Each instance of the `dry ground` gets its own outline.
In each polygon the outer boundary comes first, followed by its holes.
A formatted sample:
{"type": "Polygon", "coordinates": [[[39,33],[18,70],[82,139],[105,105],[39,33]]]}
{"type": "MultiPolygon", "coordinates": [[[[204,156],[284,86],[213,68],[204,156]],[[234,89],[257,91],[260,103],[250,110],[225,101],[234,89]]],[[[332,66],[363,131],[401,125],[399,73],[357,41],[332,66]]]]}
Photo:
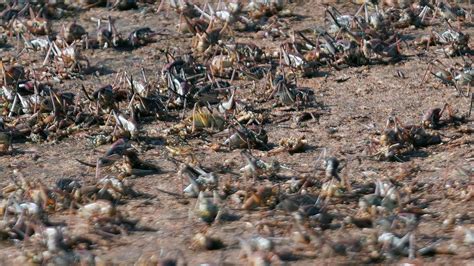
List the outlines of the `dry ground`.
{"type": "MultiPolygon", "coordinates": [[[[467,111],[469,100],[457,96],[453,88],[442,85],[433,78],[420,85],[421,79],[427,66],[426,61],[434,57],[429,52],[417,57],[417,51],[405,48],[404,53],[412,56],[396,64],[366,66],[341,70],[325,69],[327,76],[299,79],[301,86],[312,88],[319,102],[324,103],[325,111],[316,121],[307,122],[303,127],[292,127],[292,120],[266,124],[270,143],[275,144],[283,137],[290,135],[305,136],[311,147],[304,152],[291,155],[282,153],[266,160],[275,159],[289,167],[307,173],[317,179],[322,177],[324,173],[315,170],[315,162],[324,147],[329,154],[342,160],[344,165],[342,173],[354,185],[371,182],[363,173],[379,177],[394,177],[412,168],[412,174],[399,180],[401,187],[420,186],[415,195],[431,200],[426,211],[433,215],[423,215],[416,234],[418,246],[422,246],[440,239],[447,241],[453,237],[453,227],[443,227],[442,222],[449,216],[464,216],[457,223],[472,227],[474,223],[474,205],[472,201],[464,202],[458,197],[447,194],[449,183],[458,191],[472,184],[474,155],[472,135],[460,133],[456,127],[439,129],[444,143],[417,150],[406,162],[385,162],[368,159],[364,154],[371,133],[381,129],[389,115],[395,115],[408,124],[418,123],[424,111],[448,103],[463,113],[467,111]],[[347,81],[340,83],[336,81],[340,77],[350,77],[347,81]],[[397,71],[404,73],[405,78],[399,78],[397,71]]],[[[164,145],[158,141],[139,154],[163,169],[163,173],[130,179],[136,189],[154,197],[131,200],[118,208],[140,218],[140,224],[157,230],[150,232],[136,232],[112,238],[92,251],[103,260],[126,265],[131,264],[144,254],[181,254],[190,265],[205,263],[217,264],[221,263],[242,264],[238,239],[263,234],[261,224],[267,221],[278,252],[292,251],[291,230],[291,215],[277,210],[246,211],[230,205],[230,212],[240,218],[235,221],[224,221],[209,228],[189,214],[196,199],[182,200],[161,190],[178,193],[180,185],[176,166],[165,159],[167,152],[164,145]],[[190,246],[192,236],[202,230],[207,230],[224,241],[226,247],[216,251],[192,250],[190,246]]],[[[164,62],[162,50],[170,46],[189,47],[190,38],[175,33],[176,16],[171,12],[158,14],[142,9],[122,12],[114,11],[110,14],[117,19],[117,28],[124,33],[140,26],[147,26],[157,31],[170,32],[169,36],[158,36],[157,42],[131,51],[97,50],[85,52],[100,75],[87,75],[85,81],[67,81],[57,86],[62,90],[78,92],[81,82],[91,89],[112,82],[117,72],[126,69],[138,75],[141,66],[155,80],[164,62]]],[[[92,161],[103,153],[108,147],[91,148],[82,132],[55,143],[14,143],[16,151],[13,155],[0,157],[0,184],[7,184],[15,169],[19,169],[27,178],[40,179],[47,184],[52,184],[60,178],[66,177],[91,182],[95,177],[95,170],[78,163],[76,158],[92,161]]],[[[212,137],[208,139],[194,139],[190,142],[194,148],[196,158],[208,169],[213,169],[225,160],[235,161],[235,171],[244,164],[240,151],[212,151],[207,144],[223,141],[223,137],[212,137]]],[[[367,254],[355,253],[348,256],[295,256],[289,263],[297,265],[333,264],[358,264],[366,262],[367,254]]],[[[293,28],[299,29],[322,24],[324,7],[314,1],[295,7],[293,12],[303,17],[290,23],[293,28]]],[[[447,255],[419,258],[419,262],[460,265],[473,263],[472,252],[471,256],[447,255]]],[[[323,231],[322,235],[335,241],[359,237],[365,233],[360,228],[350,227],[323,231]]],[[[343,203],[332,204],[329,210],[341,218],[355,213],[357,199],[343,203]]],[[[143,126],[149,136],[159,138],[163,136],[163,130],[176,122],[151,121],[143,126]]],[[[78,14],[77,21],[93,33],[95,25],[88,18],[102,16],[105,10],[100,8],[78,14]]],[[[7,264],[21,253],[21,246],[4,243],[0,252],[3,263],[7,264]]],[[[251,41],[261,46],[274,47],[278,42],[255,39],[253,33],[238,33],[239,40],[251,41]]],[[[80,227],[75,214],[51,215],[53,220],[66,221],[71,230],[80,227]]],[[[258,180],[260,184],[281,183],[299,174],[286,172],[276,180],[258,180]]],[[[344,12],[354,12],[358,7],[351,4],[338,5],[344,12]]],[[[431,28],[419,30],[404,30],[405,34],[415,36],[431,28]]],[[[236,177],[229,174],[221,174],[222,179],[237,182],[236,177]]],[[[238,90],[237,99],[244,99],[248,92],[238,90]]],[[[255,155],[266,158],[268,151],[254,151],[255,155]]],[[[62,21],[54,21],[54,28],[58,28],[62,21]]],[[[14,51],[0,50],[3,55],[14,51]]],[[[32,60],[23,55],[22,60],[32,60]]],[[[466,125],[472,129],[473,123],[466,125]]],[[[473,33],[472,27],[466,30],[473,33]]]]}

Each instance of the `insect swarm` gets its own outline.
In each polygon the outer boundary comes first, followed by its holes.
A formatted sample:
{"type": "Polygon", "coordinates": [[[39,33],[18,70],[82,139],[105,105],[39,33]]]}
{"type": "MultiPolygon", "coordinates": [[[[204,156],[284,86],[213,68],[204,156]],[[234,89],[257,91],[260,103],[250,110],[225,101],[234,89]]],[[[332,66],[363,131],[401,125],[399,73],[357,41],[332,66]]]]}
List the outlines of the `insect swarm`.
{"type": "Polygon", "coordinates": [[[212,75],[216,76],[217,77],[221,77],[226,76],[227,73],[229,73],[229,69],[233,69],[232,68],[236,62],[236,60],[234,56],[228,55],[217,55],[211,59],[210,68],[212,75]]]}
{"type": "Polygon", "coordinates": [[[456,115],[451,105],[447,103],[445,103],[442,108],[432,108],[425,112],[422,118],[422,126],[425,128],[429,128],[438,129],[444,126],[451,124],[455,124],[455,125],[463,123],[467,121],[465,115],[460,116],[456,115]],[[442,120],[443,114],[447,111],[447,116],[442,120]]]}
{"type": "Polygon", "coordinates": [[[277,174],[280,169],[280,165],[278,161],[275,160],[270,163],[267,163],[262,160],[255,157],[247,152],[244,149],[241,153],[242,157],[245,159],[246,165],[239,170],[245,178],[253,177],[251,178],[255,179],[263,175],[271,176],[277,174]]]}
{"type": "Polygon", "coordinates": [[[8,133],[4,132],[0,132],[0,154],[6,154],[10,150],[11,144],[11,137],[8,133]]]}
{"type": "Polygon", "coordinates": [[[45,59],[45,63],[51,53],[54,64],[60,77],[68,77],[76,75],[74,74],[79,74],[90,67],[90,61],[85,57],[77,46],[78,46],[76,40],[71,44],[63,44],[63,48],[58,47],[58,46],[55,42],[51,42],[49,50],[45,59]]]}
{"type": "Polygon", "coordinates": [[[371,139],[371,147],[368,149],[373,151],[373,147],[378,147],[379,151],[374,154],[372,152],[372,156],[376,156],[380,159],[390,160],[394,159],[401,160],[399,156],[405,153],[413,151],[416,147],[423,147],[440,143],[441,139],[439,135],[435,134],[431,134],[425,131],[422,126],[410,126],[412,125],[405,126],[395,117],[389,117],[387,121],[386,126],[379,139],[371,139]]]}
{"type": "Polygon", "coordinates": [[[209,172],[209,173],[205,171],[201,168],[197,166],[193,167],[189,165],[184,164],[179,171],[179,175],[183,176],[187,176],[190,183],[183,191],[187,196],[193,197],[197,197],[201,191],[215,191],[218,187],[218,178],[213,172],[209,172]]]}
{"type": "Polygon", "coordinates": [[[256,237],[249,240],[239,239],[241,250],[241,257],[244,257],[249,265],[260,266],[267,265],[271,265],[271,263],[279,264],[281,261],[279,257],[273,250],[274,249],[272,241],[262,237],[256,237]]]}
{"type": "Polygon", "coordinates": [[[143,27],[145,28],[140,28],[135,30],[130,33],[127,40],[128,40],[128,44],[132,47],[137,47],[145,45],[151,42],[152,42],[154,36],[156,36],[156,33],[148,27],[143,27]]]}
{"type": "Polygon", "coordinates": [[[30,15],[30,19],[21,19],[17,18],[13,19],[12,23],[12,27],[15,32],[21,34],[29,32],[35,35],[47,35],[51,33],[51,24],[49,20],[45,18],[41,17],[42,10],[35,14],[35,13],[31,7],[29,9],[30,15]]]}
{"type": "Polygon", "coordinates": [[[211,20],[206,30],[201,32],[196,26],[196,33],[192,41],[192,46],[195,52],[202,54],[209,54],[213,46],[217,45],[225,29],[226,28],[214,28],[214,20],[211,20]]]}
{"type": "MultiPolygon", "coordinates": [[[[206,223],[209,224],[213,223],[218,216],[219,210],[219,209],[218,205],[214,203],[211,199],[205,197],[204,192],[200,191],[198,196],[194,210],[196,216],[206,223]]],[[[215,201],[215,197],[214,195],[214,199],[215,201]]]]}
{"type": "Polygon", "coordinates": [[[304,152],[305,148],[307,144],[307,141],[304,136],[300,137],[294,137],[284,138],[279,141],[279,147],[269,152],[271,154],[276,154],[282,152],[288,152],[290,155],[295,153],[304,152]]]}
{"type": "Polygon", "coordinates": [[[224,146],[228,146],[230,150],[234,149],[251,148],[267,148],[268,138],[266,131],[261,127],[255,126],[245,127],[239,124],[239,126],[234,129],[235,133],[231,134],[223,143],[224,146]]]}
{"type": "Polygon", "coordinates": [[[472,129],[464,108],[470,102],[472,79],[469,16],[458,24],[458,16],[441,16],[439,1],[392,1],[390,8],[378,1],[340,1],[325,10],[321,3],[296,1],[139,1],[83,1],[35,2],[0,5],[0,20],[7,43],[1,47],[3,65],[0,77],[0,167],[0,238],[16,244],[0,251],[4,264],[107,264],[122,259],[126,265],[136,256],[142,264],[302,264],[309,264],[327,259],[337,264],[351,260],[357,264],[382,263],[414,263],[426,256],[435,264],[448,258],[459,265],[472,256],[469,204],[473,197],[470,173],[472,129]],[[24,26],[15,33],[12,21],[27,22],[29,7],[50,20],[51,30],[46,36],[36,36],[24,26]],[[440,76],[417,87],[429,63],[428,76],[440,76]],[[431,38],[416,49],[415,38],[426,35],[431,38]],[[430,86],[439,84],[455,87],[460,93],[430,86]],[[371,121],[385,119],[388,123],[380,128],[371,121]],[[160,3],[172,12],[158,12],[160,3]],[[330,156],[317,154],[322,147],[330,156]],[[239,243],[243,256],[237,256],[239,243]],[[139,250],[142,246],[159,248],[139,250]]]}
{"type": "Polygon", "coordinates": [[[191,132],[196,132],[196,130],[207,128],[218,130],[223,130],[226,122],[222,117],[213,114],[210,110],[206,108],[201,108],[196,103],[192,111],[192,116],[187,119],[187,123],[191,124],[191,132]]]}
{"type": "Polygon", "coordinates": [[[63,24],[62,28],[62,32],[61,32],[64,39],[68,44],[70,44],[77,40],[81,40],[87,33],[83,26],[79,25],[74,21],[64,26],[63,24]]]}
{"type": "Polygon", "coordinates": [[[210,250],[214,250],[221,249],[224,245],[220,239],[213,237],[206,235],[208,234],[202,233],[198,233],[193,237],[192,242],[192,247],[196,248],[197,249],[210,250]]]}
{"type": "MultiPolygon", "coordinates": [[[[261,207],[273,207],[277,204],[278,198],[277,199],[278,193],[278,188],[276,187],[261,186],[254,190],[244,193],[245,197],[242,203],[242,208],[246,210],[252,210],[261,207]]],[[[240,198],[238,201],[241,202],[240,198]]]]}
{"type": "MultiPolygon", "coordinates": [[[[283,74],[278,74],[271,80],[270,85],[271,95],[270,93],[270,98],[277,98],[277,105],[279,104],[285,106],[308,106],[312,104],[313,96],[311,91],[306,91],[297,87],[296,84],[291,81],[283,74]]],[[[269,74],[269,80],[271,77],[269,74]]]]}

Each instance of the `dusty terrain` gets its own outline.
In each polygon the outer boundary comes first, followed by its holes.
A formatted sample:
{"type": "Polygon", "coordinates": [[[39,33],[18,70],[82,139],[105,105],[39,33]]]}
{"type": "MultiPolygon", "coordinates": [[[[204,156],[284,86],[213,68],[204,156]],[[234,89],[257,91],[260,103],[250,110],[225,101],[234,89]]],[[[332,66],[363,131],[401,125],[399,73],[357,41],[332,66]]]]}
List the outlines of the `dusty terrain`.
{"type": "MultiPolygon", "coordinates": [[[[461,265],[473,263],[473,244],[465,244],[457,233],[460,227],[474,229],[474,199],[465,195],[472,192],[474,159],[472,119],[458,125],[448,125],[434,131],[441,136],[442,143],[415,149],[400,160],[382,161],[366,155],[370,139],[383,129],[389,116],[396,116],[405,124],[420,124],[423,112],[448,103],[461,115],[468,113],[469,98],[459,96],[452,86],[444,85],[432,75],[421,85],[429,60],[439,56],[445,63],[462,62],[460,57],[449,59],[433,54],[434,46],[427,50],[412,48],[413,38],[444,26],[416,29],[400,29],[401,35],[407,36],[407,44],[402,44],[402,53],[408,56],[395,63],[353,67],[338,70],[322,66],[314,77],[298,78],[298,86],[310,88],[320,106],[311,109],[317,113],[316,118],[295,125],[293,117],[302,112],[264,102],[252,103],[254,98],[251,86],[236,91],[236,99],[250,103],[267,116],[264,127],[268,134],[268,149],[252,150],[253,155],[268,162],[276,160],[291,170],[283,169],[275,176],[258,177],[251,186],[286,186],[291,179],[314,179],[314,186],[307,189],[307,193],[317,195],[325,179],[322,155],[333,156],[342,161],[340,175],[356,190],[374,183],[378,179],[391,179],[405,201],[416,199],[400,209],[419,209],[422,214],[414,233],[417,249],[439,242],[443,245],[457,245],[453,254],[418,255],[410,260],[404,255],[371,259],[363,240],[360,248],[354,248],[355,243],[371,234],[377,228],[363,229],[345,221],[346,217],[356,215],[361,195],[330,198],[326,211],[334,217],[327,230],[313,226],[313,240],[308,244],[296,243],[294,235],[298,228],[293,214],[270,205],[247,210],[229,198],[221,199],[220,204],[230,218],[208,225],[194,215],[195,198],[182,196],[181,189],[189,182],[178,175],[179,165],[172,162],[166,130],[178,123],[178,118],[165,121],[150,118],[141,122],[142,136],[133,142],[141,159],[159,166],[160,174],[125,177],[135,190],[147,195],[125,200],[116,208],[130,217],[138,218],[140,227],[151,230],[131,230],[126,233],[96,238],[88,249],[80,252],[95,254],[97,261],[128,265],[143,257],[178,258],[190,265],[207,264],[244,264],[248,261],[242,254],[239,240],[262,236],[272,240],[275,252],[284,263],[294,265],[388,263],[412,262],[461,265]],[[305,136],[308,145],[303,152],[290,155],[286,152],[271,154],[281,139],[289,136],[305,136]],[[192,247],[194,234],[204,232],[223,241],[224,247],[213,252],[192,247]],[[326,248],[336,243],[347,246],[345,255],[326,248]]],[[[163,51],[168,47],[179,47],[182,53],[190,50],[191,37],[176,32],[178,17],[173,10],[156,13],[151,5],[141,5],[138,10],[110,11],[110,15],[116,19],[116,28],[124,34],[145,25],[159,33],[155,42],[131,50],[97,49],[83,51],[96,71],[85,75],[83,80],[65,80],[54,87],[61,91],[70,91],[82,96],[81,83],[90,91],[115,81],[116,75],[124,70],[138,78],[142,67],[152,82],[158,82],[165,59],[163,51]]],[[[80,130],[61,140],[37,143],[14,141],[12,153],[0,157],[0,187],[7,186],[18,170],[26,179],[38,180],[51,187],[61,178],[71,178],[91,185],[96,179],[96,169],[82,164],[77,161],[95,162],[110,147],[110,143],[97,147],[92,146],[86,137],[101,131],[94,125],[88,130],[80,130]]],[[[205,133],[189,138],[183,147],[191,149],[195,159],[204,169],[215,172],[219,177],[220,192],[226,184],[244,189],[249,186],[237,172],[246,163],[239,150],[213,149],[212,144],[224,142],[228,134],[205,133]],[[230,164],[230,171],[223,171],[223,163],[230,164]]],[[[293,4],[289,6],[298,17],[286,17],[291,29],[299,30],[323,24],[324,6],[310,1],[304,4],[293,4]]],[[[0,241],[0,264],[9,264],[30,249],[28,241],[0,241]]],[[[48,213],[49,220],[65,223],[68,232],[81,232],[86,222],[78,217],[76,209],[48,213]]],[[[91,34],[97,29],[89,17],[104,17],[105,8],[93,8],[78,14],[73,18],[91,34]]],[[[269,51],[283,41],[257,38],[254,32],[234,32],[240,42],[252,42],[269,51]]],[[[21,55],[18,61],[41,65],[45,53],[32,52],[21,55]]],[[[359,6],[351,4],[335,4],[341,12],[354,14],[359,6]]],[[[2,57],[18,53],[14,45],[0,50],[2,57]]],[[[114,169],[101,169],[100,177],[118,175],[114,169]]],[[[60,25],[73,19],[53,20],[53,30],[58,32],[60,25]]],[[[177,160],[191,162],[189,156],[174,155],[177,160]]],[[[257,82],[257,94],[263,93],[263,82],[257,82]]],[[[472,35],[474,31],[468,24],[463,31],[472,35]]],[[[393,231],[402,235],[407,232],[403,227],[393,231]]],[[[236,84],[251,84],[246,80],[237,80],[236,84]]],[[[280,201],[289,195],[282,192],[280,201]]],[[[192,113],[188,107],[187,116],[192,113]]]]}

